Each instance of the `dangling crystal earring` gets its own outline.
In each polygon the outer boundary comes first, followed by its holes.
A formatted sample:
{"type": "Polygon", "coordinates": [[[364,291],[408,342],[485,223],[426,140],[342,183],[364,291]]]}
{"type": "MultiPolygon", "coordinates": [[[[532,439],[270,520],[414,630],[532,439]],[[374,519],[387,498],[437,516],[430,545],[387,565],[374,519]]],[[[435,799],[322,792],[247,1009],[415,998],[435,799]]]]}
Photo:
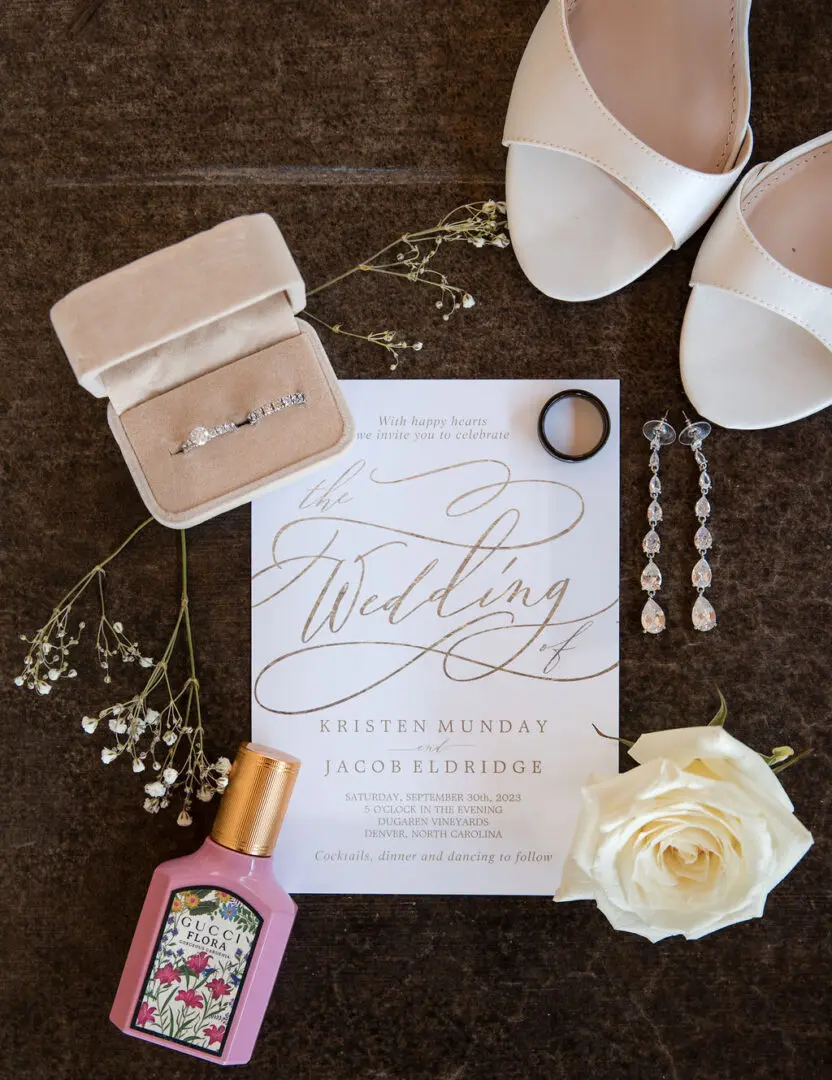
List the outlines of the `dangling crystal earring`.
{"type": "Polygon", "coordinates": [[[694,538],[694,544],[700,556],[692,571],[691,582],[699,594],[692,608],[692,622],[695,629],[702,632],[708,632],[716,626],[716,615],[713,605],[704,595],[704,591],[712,585],[712,570],[704,554],[711,549],[713,542],[712,534],[705,525],[711,513],[711,506],[707,497],[712,485],[708,471],[708,462],[701,448],[703,442],[711,432],[711,425],[703,420],[693,422],[683,413],[687,426],[680,432],[679,439],[681,443],[690,447],[699,470],[699,482],[700,495],[695,505],[695,514],[700,524],[694,538]]]}
{"type": "Polygon", "coordinates": [[[651,450],[649,465],[652,474],[649,484],[650,503],[646,514],[650,528],[642,542],[642,549],[649,559],[641,575],[641,588],[649,594],[641,615],[641,624],[645,633],[656,635],[664,631],[666,621],[665,614],[654,598],[662,584],[661,572],[654,559],[661,549],[661,542],[656,527],[662,520],[662,509],[658,501],[662,488],[659,476],[660,459],[659,454],[661,446],[670,445],[676,438],[675,429],[669,424],[666,415],[663,419],[650,421],[643,426],[643,433],[650,443],[651,450]]]}

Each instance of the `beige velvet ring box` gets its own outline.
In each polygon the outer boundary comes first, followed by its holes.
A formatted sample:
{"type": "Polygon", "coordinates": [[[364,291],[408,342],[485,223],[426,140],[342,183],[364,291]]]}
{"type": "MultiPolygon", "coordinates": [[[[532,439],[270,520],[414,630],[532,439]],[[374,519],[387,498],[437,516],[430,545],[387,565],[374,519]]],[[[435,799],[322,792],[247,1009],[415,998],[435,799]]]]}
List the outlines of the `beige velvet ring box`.
{"type": "Polygon", "coordinates": [[[344,453],[354,441],[353,421],[316,330],[295,315],[305,306],[305,284],[277,225],[268,214],[258,214],[232,219],[81,286],[53,305],[52,322],[80,385],[98,397],[109,397],[108,422],[145,504],[156,519],[169,527],[186,528],[231,509],[344,453]],[[227,426],[227,432],[182,450],[193,432],[227,426]],[[293,395],[303,395],[302,404],[280,403],[293,395]],[[258,410],[266,412],[253,423],[247,418],[258,410]]]}

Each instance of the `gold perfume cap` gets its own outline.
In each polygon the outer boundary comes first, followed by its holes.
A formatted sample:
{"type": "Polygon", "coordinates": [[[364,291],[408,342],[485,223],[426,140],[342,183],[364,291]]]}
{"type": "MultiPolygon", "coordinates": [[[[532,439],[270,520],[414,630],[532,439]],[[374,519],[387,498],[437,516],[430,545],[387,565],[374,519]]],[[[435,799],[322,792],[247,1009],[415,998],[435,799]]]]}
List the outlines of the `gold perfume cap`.
{"type": "Polygon", "coordinates": [[[239,745],[238,752],[229,774],[229,783],[221,802],[211,835],[215,842],[227,848],[252,855],[269,856],[274,849],[301,763],[298,759],[267,746],[244,742],[239,745]]]}

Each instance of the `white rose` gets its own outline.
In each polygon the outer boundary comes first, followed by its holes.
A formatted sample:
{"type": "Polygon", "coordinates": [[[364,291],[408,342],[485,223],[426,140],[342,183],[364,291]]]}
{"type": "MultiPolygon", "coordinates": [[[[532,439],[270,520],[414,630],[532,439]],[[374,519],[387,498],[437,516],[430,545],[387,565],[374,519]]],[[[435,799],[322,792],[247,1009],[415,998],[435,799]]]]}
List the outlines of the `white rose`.
{"type": "Polygon", "coordinates": [[[556,900],[593,899],[615,929],[634,932],[654,942],[677,933],[694,940],[725,926],[762,916],[768,892],[790,872],[813,843],[811,833],[795,818],[791,801],[763,758],[718,726],[675,729],[643,735],[628,752],[640,765],[616,777],[592,780],[583,790],[583,806],[556,900]]]}

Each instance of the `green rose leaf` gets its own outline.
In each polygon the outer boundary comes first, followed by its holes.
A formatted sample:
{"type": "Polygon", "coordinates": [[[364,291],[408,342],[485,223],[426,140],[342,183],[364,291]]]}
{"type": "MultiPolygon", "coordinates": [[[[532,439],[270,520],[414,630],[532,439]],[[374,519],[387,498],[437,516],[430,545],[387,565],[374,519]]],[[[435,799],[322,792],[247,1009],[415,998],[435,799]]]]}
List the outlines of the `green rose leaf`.
{"type": "Polygon", "coordinates": [[[717,691],[720,701],[720,708],[716,714],[710,722],[708,726],[724,726],[728,713],[726,701],[720,689],[717,687],[717,691]]]}

